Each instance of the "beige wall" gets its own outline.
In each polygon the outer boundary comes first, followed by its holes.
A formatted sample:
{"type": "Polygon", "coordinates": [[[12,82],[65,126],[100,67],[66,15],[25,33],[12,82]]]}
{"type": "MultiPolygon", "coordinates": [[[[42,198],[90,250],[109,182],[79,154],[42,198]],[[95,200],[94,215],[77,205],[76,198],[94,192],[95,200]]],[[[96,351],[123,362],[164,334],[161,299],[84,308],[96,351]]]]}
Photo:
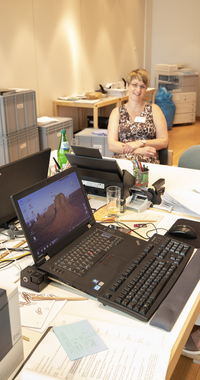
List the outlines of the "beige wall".
{"type": "Polygon", "coordinates": [[[99,84],[120,80],[127,75],[130,70],[143,65],[145,0],[5,0],[0,0],[0,70],[1,74],[0,87],[5,88],[13,87],[28,88],[36,91],[38,116],[53,116],[53,100],[60,96],[69,95],[73,93],[94,90],[99,88],[99,84]]]}
{"type": "MultiPolygon", "coordinates": [[[[153,0],[152,22],[152,36],[151,59],[151,71],[152,85],[154,85],[153,79],[155,66],[156,63],[183,63],[194,69],[196,71],[200,73],[200,0],[153,0]]],[[[200,116],[200,76],[198,80],[197,109],[197,115],[200,116]]],[[[152,2],[152,0],[145,0],[148,2],[152,2]]]]}

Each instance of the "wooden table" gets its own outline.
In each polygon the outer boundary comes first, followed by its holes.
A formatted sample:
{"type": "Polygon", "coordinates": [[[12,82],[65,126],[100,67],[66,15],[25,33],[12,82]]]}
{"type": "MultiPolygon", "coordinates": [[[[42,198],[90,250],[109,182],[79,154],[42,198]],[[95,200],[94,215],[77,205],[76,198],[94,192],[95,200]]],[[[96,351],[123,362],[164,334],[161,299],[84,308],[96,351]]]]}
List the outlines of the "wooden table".
{"type": "MultiPolygon", "coordinates": [[[[76,108],[84,110],[85,108],[94,110],[93,111],[93,119],[94,125],[93,123],[94,128],[98,128],[98,112],[99,108],[105,107],[110,105],[114,105],[117,107],[121,105],[125,102],[128,101],[128,96],[117,97],[113,97],[109,96],[109,97],[102,98],[98,101],[95,102],[91,101],[75,101],[61,100],[57,100],[53,101],[54,115],[55,116],[59,116],[59,107],[76,107],[76,108]]],[[[154,88],[148,88],[146,92],[145,99],[146,100],[151,100],[152,103],[155,103],[155,97],[156,89],[154,88]]],[[[79,118],[81,129],[83,128],[82,121],[83,117],[79,118]]]]}
{"type": "Polygon", "coordinates": [[[98,101],[94,102],[90,101],[73,101],[57,100],[53,102],[54,112],[54,116],[58,116],[58,109],[60,106],[63,107],[74,107],[84,109],[86,108],[93,109],[93,114],[94,128],[98,128],[98,112],[99,108],[105,107],[109,105],[115,105],[116,107],[120,105],[119,101],[120,101],[118,97],[105,97],[107,98],[103,98],[98,101]]]}

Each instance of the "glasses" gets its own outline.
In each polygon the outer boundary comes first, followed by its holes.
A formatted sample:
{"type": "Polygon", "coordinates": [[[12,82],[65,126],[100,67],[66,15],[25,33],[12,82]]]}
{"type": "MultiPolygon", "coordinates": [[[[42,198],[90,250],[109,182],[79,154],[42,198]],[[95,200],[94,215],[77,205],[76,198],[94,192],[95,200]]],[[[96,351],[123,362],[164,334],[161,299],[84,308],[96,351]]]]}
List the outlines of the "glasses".
{"type": "Polygon", "coordinates": [[[147,88],[146,87],[145,85],[139,85],[136,83],[130,83],[131,86],[135,88],[135,89],[139,87],[142,91],[143,90],[147,88]]]}

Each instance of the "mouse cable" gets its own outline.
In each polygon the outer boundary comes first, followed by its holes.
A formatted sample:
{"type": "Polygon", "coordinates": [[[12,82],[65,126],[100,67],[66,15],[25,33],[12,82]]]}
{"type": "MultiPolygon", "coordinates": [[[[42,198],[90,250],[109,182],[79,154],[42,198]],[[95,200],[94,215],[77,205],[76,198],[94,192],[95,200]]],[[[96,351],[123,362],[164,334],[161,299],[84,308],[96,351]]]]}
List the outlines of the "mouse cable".
{"type": "MultiPolygon", "coordinates": [[[[164,228],[160,227],[154,227],[156,228],[156,233],[158,233],[159,230],[163,230],[167,232],[168,230],[164,228]]],[[[151,231],[152,232],[155,231],[155,229],[150,229],[152,230],[147,231],[146,235],[147,233],[147,237],[151,231]]]]}
{"type": "MultiPolygon", "coordinates": [[[[127,224],[123,223],[124,222],[114,220],[113,223],[115,223],[120,226],[122,226],[128,229],[136,234],[142,239],[147,241],[151,238],[149,237],[145,238],[145,237],[138,233],[136,230],[142,228],[142,227],[137,227],[134,229],[130,228],[127,224]]],[[[143,227],[148,226],[146,225],[148,224],[154,224],[149,222],[147,223],[145,223],[143,227]]],[[[110,222],[105,221],[102,223],[109,223],[110,225],[110,222]]],[[[156,227],[155,228],[156,230],[156,227]]]]}
{"type": "MultiPolygon", "coordinates": [[[[150,222],[144,223],[143,226],[138,227],[134,229],[132,229],[123,223],[115,221],[118,225],[118,223],[122,224],[128,228],[133,232],[143,239],[145,239],[147,242],[151,237],[149,236],[149,232],[155,231],[153,232],[158,233],[158,229],[154,223],[150,222]],[[149,224],[153,225],[154,228],[146,232],[146,236],[147,236],[146,238],[137,232],[136,229],[139,229],[147,226],[149,224]]],[[[161,227],[160,229],[162,229],[161,227]]]]}

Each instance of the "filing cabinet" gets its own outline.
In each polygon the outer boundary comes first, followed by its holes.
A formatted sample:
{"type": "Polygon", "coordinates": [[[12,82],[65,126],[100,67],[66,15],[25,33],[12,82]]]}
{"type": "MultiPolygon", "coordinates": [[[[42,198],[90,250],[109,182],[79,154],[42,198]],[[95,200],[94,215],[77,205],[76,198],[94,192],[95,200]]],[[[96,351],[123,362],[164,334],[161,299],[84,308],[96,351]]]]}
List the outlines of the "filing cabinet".
{"type": "Polygon", "coordinates": [[[196,92],[173,92],[172,94],[172,98],[176,106],[176,112],[174,120],[173,125],[178,124],[192,123],[195,122],[196,118],[196,92]]]}

